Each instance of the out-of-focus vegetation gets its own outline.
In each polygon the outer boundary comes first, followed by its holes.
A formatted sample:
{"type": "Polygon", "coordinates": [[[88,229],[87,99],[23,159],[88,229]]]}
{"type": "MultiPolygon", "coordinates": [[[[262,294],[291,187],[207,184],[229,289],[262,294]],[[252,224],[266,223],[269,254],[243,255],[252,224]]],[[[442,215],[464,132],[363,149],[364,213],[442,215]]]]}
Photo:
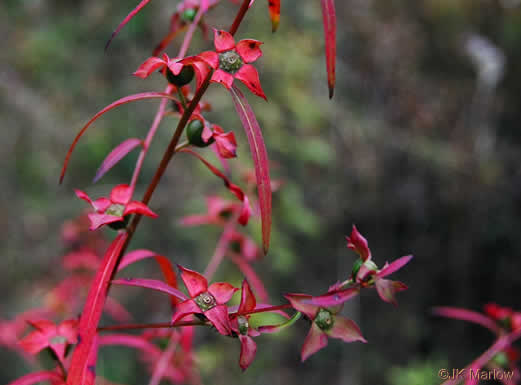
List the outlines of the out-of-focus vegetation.
{"type": "MultiPolygon", "coordinates": [[[[237,342],[202,333],[197,342],[204,384],[296,384],[431,384],[440,364],[431,357],[445,357],[448,367],[462,367],[491,343],[491,336],[477,327],[456,321],[433,319],[428,311],[432,305],[464,306],[476,310],[490,300],[520,310],[521,272],[521,136],[519,132],[521,76],[521,4],[516,0],[337,1],[338,27],[337,91],[333,101],[328,101],[319,0],[283,1],[281,28],[272,35],[265,2],[257,1],[237,35],[263,40],[264,57],[259,60],[260,78],[270,103],[250,98],[264,133],[273,167],[272,178],[284,181],[274,198],[274,226],[271,252],[257,267],[275,302],[281,292],[322,292],[333,282],[346,276],[355,257],[344,245],[353,222],[369,240],[377,264],[411,252],[416,258],[398,276],[411,287],[399,295],[399,308],[382,303],[373,292],[345,306],[345,313],[358,321],[369,344],[362,346],[331,341],[328,348],[302,365],[297,358],[306,327],[259,339],[258,358],[245,374],[239,375],[237,342]]],[[[58,275],[54,267],[63,250],[58,237],[62,222],[78,215],[86,206],[73,195],[72,188],[82,188],[96,196],[105,194],[113,184],[128,182],[137,154],[130,155],[96,185],[90,183],[99,164],[110,149],[129,136],[144,136],[158,102],[143,102],[112,111],[93,126],[76,149],[63,187],[56,184],[64,155],[77,130],[99,109],[116,99],[134,92],[163,89],[163,79],[158,75],[144,81],[130,76],[167,30],[169,14],[175,10],[177,1],[155,0],[125,27],[106,54],[102,50],[110,33],[136,2],[39,0],[4,0],[0,5],[0,115],[3,123],[0,132],[0,190],[1,318],[12,318],[17,312],[33,307],[58,275]]],[[[179,156],[172,164],[150,206],[161,215],[157,222],[145,221],[132,246],[150,248],[190,267],[203,270],[220,233],[211,227],[184,229],[177,224],[181,216],[203,211],[205,193],[218,191],[227,196],[222,184],[192,159],[179,156]]],[[[135,353],[111,347],[101,354],[99,373],[118,383],[142,384],[145,372],[134,363],[135,353]]],[[[215,110],[208,117],[239,137],[239,163],[251,165],[245,139],[227,91],[214,85],[207,94],[215,110]]],[[[137,196],[141,194],[177,121],[165,119],[147,161],[137,196]]],[[[16,355],[2,349],[2,384],[30,370],[16,355]]],[[[141,310],[151,294],[138,290],[126,302],[138,321],[152,321],[141,310]]],[[[211,26],[224,27],[230,23],[232,4],[225,2],[206,19],[211,26]]],[[[216,276],[239,283],[241,276],[227,264],[216,276]]],[[[191,53],[211,47],[198,33],[191,53]]],[[[254,224],[248,231],[259,240],[261,227],[254,224]]],[[[178,39],[171,48],[172,57],[180,43],[178,39]]]]}

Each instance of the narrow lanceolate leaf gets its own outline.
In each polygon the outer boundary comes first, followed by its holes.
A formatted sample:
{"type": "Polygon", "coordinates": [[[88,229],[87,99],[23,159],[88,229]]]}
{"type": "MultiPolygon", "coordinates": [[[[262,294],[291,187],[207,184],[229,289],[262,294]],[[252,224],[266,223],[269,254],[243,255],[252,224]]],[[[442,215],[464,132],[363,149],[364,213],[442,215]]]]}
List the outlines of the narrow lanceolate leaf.
{"type": "Polygon", "coordinates": [[[113,284],[139,287],[146,288],[162,292],[168,294],[177,298],[183,301],[189,298],[186,295],[177,289],[161,281],[152,279],[128,278],[126,279],[117,279],[112,281],[113,284]]]}
{"type": "Polygon", "coordinates": [[[62,170],[60,177],[60,183],[62,182],[71,156],[74,149],[82,135],[83,135],[89,126],[101,116],[112,109],[128,103],[140,100],[151,99],[166,98],[177,102],[177,99],[169,94],[158,92],[145,92],[127,96],[116,101],[107,106],[94,115],[87,123],[79,132],[73,141],[67,153],[62,170]]]}
{"type": "Polygon", "coordinates": [[[262,236],[264,253],[266,254],[269,248],[271,227],[271,212],[272,208],[271,185],[267,153],[259,124],[251,107],[242,93],[235,85],[230,90],[234,101],[235,107],[246,133],[250,147],[255,169],[262,224],[262,236]]]}
{"type": "MultiPolygon", "coordinates": [[[[159,266],[163,274],[165,280],[168,285],[177,289],[178,288],[176,276],[173,266],[170,260],[166,257],[155,253],[149,250],[143,249],[138,249],[140,250],[135,250],[124,255],[118,267],[118,271],[119,271],[131,264],[147,258],[153,258],[159,266]]],[[[171,299],[173,308],[179,301],[176,297],[172,296],[171,299]]]]}
{"type": "Polygon", "coordinates": [[[335,82],[336,74],[335,76],[336,53],[336,14],[334,0],[321,0],[325,38],[326,54],[326,66],[328,75],[329,97],[332,98],[334,93],[335,82]]]}
{"type": "Polygon", "coordinates": [[[444,317],[467,321],[475,323],[480,325],[490,330],[495,333],[499,333],[499,328],[494,320],[480,313],[473,311],[465,309],[453,307],[434,307],[432,310],[433,314],[444,317]]]}
{"type": "Polygon", "coordinates": [[[111,334],[105,335],[98,336],[98,342],[100,346],[116,346],[114,345],[124,346],[136,349],[141,351],[146,354],[150,355],[151,357],[155,356],[159,356],[161,354],[161,350],[151,343],[142,337],[126,334],[111,334]]]}
{"type": "Polygon", "coordinates": [[[99,168],[96,173],[95,177],[93,181],[95,183],[107,172],[123,158],[131,151],[138,146],[142,144],[142,140],[135,138],[131,138],[126,140],[121,143],[110,152],[104,160],[99,168]]]}
{"type": "Polygon", "coordinates": [[[71,361],[70,368],[67,378],[67,385],[85,385],[90,377],[87,374],[87,368],[95,341],[97,329],[103,310],[104,305],[106,300],[111,277],[115,269],[118,258],[128,234],[124,233],[118,235],[107,250],[90,288],[80,321],[78,331],[78,342],[71,361]]]}
{"type": "Polygon", "coordinates": [[[118,26],[113,32],[110,38],[107,42],[105,46],[105,50],[107,50],[110,44],[115,37],[126,24],[145,6],[152,0],[142,0],[125,18],[118,26]]]}
{"type": "Polygon", "coordinates": [[[278,28],[280,20],[280,0],[268,0],[268,4],[270,16],[272,24],[272,31],[275,32],[278,28]]]}
{"type": "Polygon", "coordinates": [[[35,384],[46,381],[52,382],[54,384],[64,384],[63,377],[56,372],[50,371],[42,371],[40,372],[30,373],[11,382],[7,385],[30,385],[35,384]]]}

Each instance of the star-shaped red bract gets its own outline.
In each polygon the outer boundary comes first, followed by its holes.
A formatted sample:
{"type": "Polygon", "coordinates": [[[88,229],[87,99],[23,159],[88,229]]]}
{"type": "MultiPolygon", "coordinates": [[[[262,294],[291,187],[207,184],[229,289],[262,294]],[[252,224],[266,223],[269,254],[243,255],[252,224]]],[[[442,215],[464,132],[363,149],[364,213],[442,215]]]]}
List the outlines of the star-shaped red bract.
{"type": "Polygon", "coordinates": [[[144,204],[138,201],[131,201],[132,190],[129,185],[121,184],[113,188],[109,198],[102,197],[93,201],[86,193],[80,190],[75,190],[77,196],[91,204],[96,213],[89,213],[88,216],[91,223],[90,230],[95,230],[104,225],[117,222],[123,222],[126,216],[132,214],[138,214],[154,218],[158,216],[144,204]]]}
{"type": "Polygon", "coordinates": [[[214,30],[214,44],[217,51],[206,51],[197,56],[215,70],[210,81],[223,84],[227,89],[231,88],[234,80],[237,79],[242,82],[249,88],[252,93],[265,99],[267,99],[261,87],[258,73],[255,67],[250,64],[262,56],[262,52],[260,48],[262,42],[251,39],[243,39],[236,44],[232,35],[226,31],[220,30],[214,30]]]}
{"type": "Polygon", "coordinates": [[[257,348],[256,344],[252,338],[260,335],[261,333],[249,325],[250,312],[256,309],[256,299],[247,281],[243,279],[240,304],[237,312],[233,316],[231,323],[232,330],[237,334],[241,344],[241,349],[239,363],[242,370],[246,370],[254,360],[256,354],[257,348]]]}
{"type": "Polygon", "coordinates": [[[180,303],[176,307],[176,311],[173,316],[172,323],[176,322],[189,314],[203,314],[221,334],[227,335],[231,334],[231,328],[228,313],[228,307],[224,304],[229,301],[237,289],[228,283],[214,283],[208,286],[208,282],[205,277],[198,273],[178,265],[181,272],[181,277],[189,293],[190,298],[180,303]]]}
{"type": "Polygon", "coordinates": [[[168,54],[163,54],[163,58],[156,57],[154,56],[150,57],[143,62],[134,73],[134,75],[143,79],[147,78],[152,73],[156,71],[161,71],[166,77],[168,69],[173,75],[178,76],[185,66],[192,66],[196,76],[198,89],[208,73],[207,67],[203,63],[196,61],[187,61],[177,58],[169,58],[168,54]]]}
{"type": "Polygon", "coordinates": [[[216,124],[212,124],[206,120],[200,115],[194,113],[190,121],[199,120],[203,126],[201,138],[204,143],[208,143],[215,142],[215,143],[219,156],[226,159],[237,157],[237,144],[235,136],[233,132],[229,132],[225,133],[222,127],[216,124]]]}
{"type": "Polygon", "coordinates": [[[44,349],[49,348],[55,353],[57,357],[62,363],[64,359],[66,350],[69,344],[75,344],[77,341],[77,320],[67,320],[58,325],[46,320],[41,320],[39,321],[28,321],[28,323],[36,329],[30,333],[20,341],[20,344],[25,351],[31,354],[35,354],[44,349]]]}
{"type": "Polygon", "coordinates": [[[312,321],[312,326],[304,342],[301,353],[301,360],[305,361],[308,357],[327,346],[329,337],[340,339],[345,342],[352,342],[357,341],[366,342],[362,335],[360,330],[354,321],[339,315],[342,306],[331,307],[327,308],[317,306],[309,303],[314,297],[304,294],[287,294],[285,296],[290,302],[294,309],[306,315],[308,319],[312,321]]]}

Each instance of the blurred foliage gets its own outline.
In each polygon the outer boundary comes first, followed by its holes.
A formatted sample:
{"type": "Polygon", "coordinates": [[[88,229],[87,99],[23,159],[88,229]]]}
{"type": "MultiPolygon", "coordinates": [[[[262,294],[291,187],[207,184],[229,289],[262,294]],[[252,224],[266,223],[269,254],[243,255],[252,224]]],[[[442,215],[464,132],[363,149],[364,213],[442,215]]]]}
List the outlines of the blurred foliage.
{"type": "MultiPolygon", "coordinates": [[[[306,332],[305,325],[295,327],[285,335],[260,337],[257,362],[243,375],[239,376],[237,343],[205,332],[197,336],[204,383],[299,384],[331,383],[354,384],[428,384],[443,363],[456,367],[466,364],[491,342],[487,332],[460,322],[429,317],[431,305],[463,306],[477,310],[489,300],[520,309],[521,158],[519,91],[521,87],[521,6],[518,0],[337,1],[338,31],[337,91],[333,101],[328,101],[319,0],[283,1],[281,28],[272,35],[265,2],[257,1],[237,35],[263,40],[264,57],[259,60],[260,78],[270,103],[248,96],[262,126],[272,164],[272,178],[282,180],[282,187],[274,196],[273,249],[255,267],[266,283],[275,304],[281,301],[279,293],[304,291],[317,294],[348,274],[356,257],[344,245],[353,222],[368,239],[377,264],[411,253],[417,258],[398,275],[411,289],[400,295],[398,309],[381,303],[373,292],[345,305],[344,313],[359,321],[368,345],[331,343],[325,351],[301,365],[297,356],[306,332]]],[[[4,129],[0,131],[0,184],[0,248],[2,255],[0,288],[4,293],[0,317],[7,318],[34,305],[59,276],[54,265],[64,251],[58,238],[61,223],[80,214],[86,206],[75,198],[71,188],[84,189],[95,196],[105,194],[113,184],[128,182],[137,156],[132,153],[95,185],[89,183],[109,150],[129,136],[143,137],[158,103],[144,101],[109,112],[90,129],[77,148],[63,186],[56,185],[65,151],[79,128],[100,108],[127,94],[164,88],[160,75],[145,81],[130,76],[168,29],[168,18],[178,2],[167,0],[154,0],[124,28],[105,55],[102,49],[109,35],[136,2],[37,0],[4,0],[0,5],[0,29],[4,49],[0,50],[0,113],[4,129]]],[[[171,166],[150,206],[162,215],[155,223],[146,219],[132,246],[152,248],[189,267],[203,270],[221,233],[208,225],[186,230],[177,223],[182,216],[205,211],[204,196],[209,192],[231,197],[218,180],[191,158],[178,156],[171,166]]],[[[222,87],[212,86],[207,95],[215,110],[207,118],[237,133],[241,168],[235,166],[233,180],[241,184],[240,173],[251,164],[248,148],[229,96],[222,87]]],[[[102,353],[100,371],[115,382],[140,384],[145,374],[127,349],[111,348],[102,353]]],[[[125,296],[116,290],[139,322],[151,314],[169,317],[164,297],[135,289],[125,296]]],[[[168,117],[162,124],[145,165],[136,195],[142,195],[177,121],[168,117]]],[[[1,350],[0,356],[5,364],[0,379],[4,383],[31,369],[10,352],[1,350]]],[[[206,18],[210,26],[228,26],[234,5],[225,1],[206,18]]],[[[215,278],[240,283],[241,276],[232,264],[224,264],[215,278]]],[[[198,32],[192,53],[212,47],[198,32]]],[[[260,224],[254,223],[246,231],[259,241],[260,224]]],[[[181,42],[178,38],[169,51],[172,57],[181,42]]],[[[144,267],[135,274],[150,275],[152,271],[144,267]]]]}

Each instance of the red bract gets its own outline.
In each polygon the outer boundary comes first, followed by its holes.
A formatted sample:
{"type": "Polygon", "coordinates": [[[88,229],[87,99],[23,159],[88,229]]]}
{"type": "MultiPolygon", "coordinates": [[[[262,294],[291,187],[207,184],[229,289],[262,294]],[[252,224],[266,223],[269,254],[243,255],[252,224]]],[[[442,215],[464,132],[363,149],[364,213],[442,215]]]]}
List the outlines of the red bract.
{"type": "Polygon", "coordinates": [[[177,305],[175,314],[173,315],[172,324],[190,314],[203,314],[222,335],[230,335],[231,329],[228,317],[228,310],[225,303],[229,301],[237,289],[227,283],[214,283],[209,286],[205,277],[194,271],[178,266],[181,271],[181,277],[191,297],[177,305]]]}
{"type": "Polygon", "coordinates": [[[207,67],[202,63],[195,61],[191,61],[188,63],[181,58],[169,58],[168,54],[163,54],[163,58],[155,57],[153,56],[144,61],[133,74],[138,77],[145,79],[152,73],[156,71],[161,71],[166,77],[168,69],[173,75],[178,76],[186,65],[192,66],[195,72],[197,80],[197,87],[199,87],[208,73],[207,67]]]}
{"type": "Polygon", "coordinates": [[[226,222],[226,218],[236,213],[240,213],[242,209],[242,205],[222,198],[218,196],[210,196],[206,198],[207,212],[206,214],[198,215],[193,215],[187,216],[181,219],[180,223],[185,226],[196,226],[206,224],[218,225],[223,226],[226,222]]]}
{"type": "Polygon", "coordinates": [[[118,222],[123,222],[126,216],[132,214],[138,214],[154,218],[158,216],[144,204],[138,201],[131,201],[132,189],[124,183],[113,188],[109,198],[102,197],[92,201],[90,197],[84,192],[80,190],[75,190],[77,196],[91,204],[95,210],[95,213],[90,213],[88,216],[91,222],[90,230],[95,230],[103,225],[118,222]]]}
{"type": "Polygon", "coordinates": [[[20,344],[24,350],[31,354],[35,354],[44,349],[49,348],[55,353],[57,358],[62,362],[63,362],[67,346],[77,342],[77,330],[76,330],[78,322],[75,320],[67,320],[58,325],[46,320],[42,320],[38,321],[28,321],[36,330],[30,333],[20,341],[20,344]]]}
{"type": "Polygon", "coordinates": [[[385,264],[384,268],[377,272],[374,277],[375,282],[375,286],[380,297],[383,301],[391,303],[394,305],[397,305],[395,297],[396,293],[407,289],[408,287],[401,282],[397,281],[393,281],[383,278],[400,269],[412,259],[412,255],[408,255],[400,258],[394,261],[390,264],[385,264]]]}
{"type": "Polygon", "coordinates": [[[368,243],[366,239],[359,233],[355,225],[352,226],[352,232],[350,236],[346,236],[347,243],[347,247],[357,252],[360,256],[360,257],[364,262],[371,259],[371,252],[368,247],[368,243]]]}
{"type": "Polygon", "coordinates": [[[201,138],[204,143],[210,143],[214,141],[216,146],[217,152],[220,157],[227,159],[237,157],[236,152],[237,144],[235,136],[233,132],[229,132],[225,133],[221,126],[216,124],[212,124],[206,120],[200,115],[193,114],[193,118],[189,121],[198,120],[202,123],[203,127],[201,138]]]}
{"type": "Polygon", "coordinates": [[[247,281],[243,279],[240,304],[237,312],[234,316],[231,322],[232,330],[237,334],[241,344],[241,349],[239,363],[242,370],[246,370],[253,361],[257,348],[256,344],[252,338],[260,335],[260,332],[249,326],[249,320],[250,316],[246,314],[256,309],[256,299],[247,281]]]}
{"type": "Polygon", "coordinates": [[[510,308],[500,306],[494,303],[489,303],[484,306],[484,312],[503,328],[507,328],[513,331],[521,330],[521,312],[516,312],[510,308]]]}
{"type": "Polygon", "coordinates": [[[328,341],[328,337],[340,339],[345,342],[352,342],[356,341],[367,342],[363,337],[359,328],[355,322],[337,314],[341,311],[341,306],[325,308],[314,305],[309,302],[313,300],[312,296],[304,294],[287,294],[285,296],[290,302],[294,309],[306,315],[312,322],[311,328],[307,336],[301,351],[301,360],[305,361],[308,357],[327,346],[328,341]]]}
{"type": "Polygon", "coordinates": [[[262,52],[260,48],[261,42],[256,40],[248,39],[241,40],[236,44],[232,35],[226,31],[220,30],[214,30],[214,44],[217,51],[207,51],[200,54],[197,57],[205,62],[215,70],[210,81],[223,84],[227,89],[231,89],[234,79],[237,79],[245,84],[249,88],[252,93],[265,99],[267,99],[261,87],[258,73],[255,67],[250,64],[262,56],[262,52]]]}

